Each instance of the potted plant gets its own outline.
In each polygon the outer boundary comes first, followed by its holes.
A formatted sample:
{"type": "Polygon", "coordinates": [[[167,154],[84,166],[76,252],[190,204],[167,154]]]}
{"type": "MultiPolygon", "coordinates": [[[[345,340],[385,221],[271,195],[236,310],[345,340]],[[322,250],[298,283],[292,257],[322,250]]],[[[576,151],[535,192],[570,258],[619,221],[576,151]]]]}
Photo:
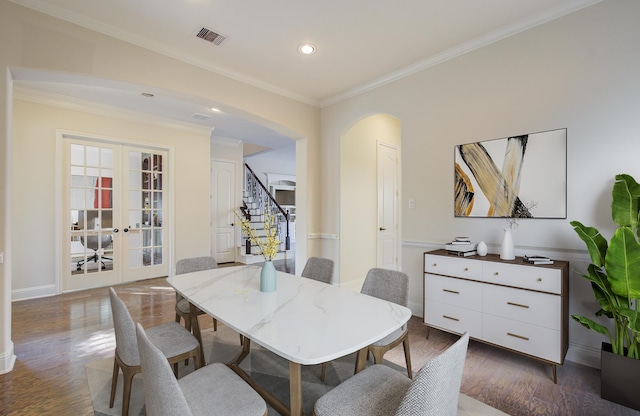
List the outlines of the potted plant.
{"type": "Polygon", "coordinates": [[[588,274],[582,276],[590,281],[595,297],[601,307],[594,315],[609,317],[612,321],[612,330],[584,316],[572,314],[572,318],[588,328],[609,337],[610,345],[603,342],[601,358],[601,397],[635,409],[640,410],[640,396],[637,391],[637,387],[640,382],[640,322],[637,301],[640,296],[640,246],[638,230],[640,207],[640,186],[630,175],[620,174],[616,177],[612,192],[611,214],[614,222],[618,227],[609,242],[594,227],[587,227],[577,221],[570,222],[579,237],[585,242],[592,262],[588,267],[588,274]]]}

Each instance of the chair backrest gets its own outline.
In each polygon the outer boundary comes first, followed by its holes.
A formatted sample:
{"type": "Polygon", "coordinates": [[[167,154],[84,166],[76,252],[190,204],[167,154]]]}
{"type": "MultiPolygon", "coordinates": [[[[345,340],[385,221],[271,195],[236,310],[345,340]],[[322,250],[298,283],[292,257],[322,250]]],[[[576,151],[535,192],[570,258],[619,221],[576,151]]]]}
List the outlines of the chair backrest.
{"type": "Polygon", "coordinates": [[[181,274],[200,271],[205,270],[214,269],[218,268],[217,263],[215,258],[210,256],[203,256],[201,257],[186,258],[179,260],[176,264],[176,274],[181,274]]]}
{"type": "Polygon", "coordinates": [[[135,324],[125,304],[117,295],[113,288],[109,288],[110,300],[116,340],[116,349],[119,357],[127,366],[135,366],[140,365],[139,354],[137,345],[135,324]]]}
{"type": "Polygon", "coordinates": [[[144,378],[145,411],[147,416],[166,416],[183,415],[187,416],[192,415],[192,413],[165,355],[156,347],[151,343],[141,325],[136,323],[137,335],[137,341],[144,378]]]}
{"type": "Polygon", "coordinates": [[[408,299],[409,279],[407,274],[402,272],[392,270],[377,268],[373,268],[368,271],[360,293],[369,295],[404,306],[408,306],[408,299]]]}
{"type": "Polygon", "coordinates": [[[457,416],[458,404],[461,383],[469,339],[469,334],[465,332],[459,340],[442,353],[425,364],[416,375],[411,385],[395,414],[397,416],[457,416]]]}
{"type": "Polygon", "coordinates": [[[330,259],[315,257],[309,257],[300,276],[329,284],[333,284],[335,282],[334,277],[334,261],[330,259]]]}
{"type": "Polygon", "coordinates": [[[81,244],[87,248],[96,251],[100,249],[106,249],[112,242],[112,236],[109,234],[103,234],[99,239],[99,235],[88,235],[86,239],[86,244],[84,236],[80,236],[81,244]]]}

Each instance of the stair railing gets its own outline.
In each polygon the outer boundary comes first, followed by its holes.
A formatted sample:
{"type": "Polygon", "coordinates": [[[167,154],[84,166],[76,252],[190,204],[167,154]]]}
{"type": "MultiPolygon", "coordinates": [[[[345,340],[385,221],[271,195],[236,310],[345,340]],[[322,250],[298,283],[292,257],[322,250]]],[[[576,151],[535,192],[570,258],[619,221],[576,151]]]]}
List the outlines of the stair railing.
{"type": "MultiPolygon", "coordinates": [[[[249,165],[245,163],[245,172],[246,184],[245,191],[257,198],[260,206],[262,209],[269,207],[273,214],[273,207],[284,217],[286,224],[285,249],[290,251],[290,240],[289,227],[290,215],[289,210],[285,210],[278,204],[273,196],[266,187],[249,166],[249,165]]],[[[247,216],[249,212],[249,209],[242,209],[243,213],[247,216]]],[[[250,215],[246,218],[250,219],[250,215]]]]}

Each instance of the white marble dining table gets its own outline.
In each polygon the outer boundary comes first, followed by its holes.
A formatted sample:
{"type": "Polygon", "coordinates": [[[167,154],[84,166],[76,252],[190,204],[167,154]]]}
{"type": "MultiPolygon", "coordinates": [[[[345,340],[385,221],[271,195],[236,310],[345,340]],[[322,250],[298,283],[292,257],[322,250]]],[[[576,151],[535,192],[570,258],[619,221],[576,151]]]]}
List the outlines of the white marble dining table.
{"type": "MultiPolygon", "coordinates": [[[[405,324],[411,316],[411,311],[403,306],[336,286],[277,271],[277,291],[268,293],[260,292],[260,267],[248,265],[221,268],[178,275],[168,278],[168,283],[195,306],[244,336],[243,350],[237,360],[229,365],[248,382],[281,414],[302,415],[301,365],[320,364],[358,351],[357,372],[365,367],[367,347],[405,324]],[[250,378],[237,364],[250,352],[250,342],[255,342],[289,361],[290,379],[290,403],[288,408],[250,378]]],[[[192,324],[200,339],[198,322],[195,318],[192,324]]]]}

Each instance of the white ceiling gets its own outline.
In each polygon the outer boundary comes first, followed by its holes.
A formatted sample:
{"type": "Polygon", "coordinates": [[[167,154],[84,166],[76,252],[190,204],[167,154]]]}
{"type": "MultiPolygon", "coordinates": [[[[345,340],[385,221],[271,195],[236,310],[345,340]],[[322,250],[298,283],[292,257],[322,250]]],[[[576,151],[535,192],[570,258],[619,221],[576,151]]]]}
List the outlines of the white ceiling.
{"type": "MultiPolygon", "coordinates": [[[[10,0],[16,3],[268,90],[313,105],[324,106],[426,68],[598,2],[601,0],[328,0],[321,1],[291,0],[10,0]],[[195,36],[203,26],[227,37],[219,47],[195,36]],[[303,56],[297,52],[297,47],[304,42],[313,43],[317,48],[315,55],[303,56]]],[[[209,120],[194,120],[191,116],[217,103],[194,103],[191,98],[163,95],[163,91],[150,91],[156,95],[153,100],[140,100],[139,91],[132,97],[131,86],[111,85],[92,86],[90,80],[43,79],[38,72],[13,73],[19,85],[27,89],[54,93],[155,114],[178,122],[215,128],[214,132],[226,137],[247,141],[247,135],[262,134],[261,120],[251,120],[247,114],[215,115],[209,120]]],[[[267,131],[275,134],[269,147],[283,147],[287,132],[274,132],[267,127],[267,131]]]]}

